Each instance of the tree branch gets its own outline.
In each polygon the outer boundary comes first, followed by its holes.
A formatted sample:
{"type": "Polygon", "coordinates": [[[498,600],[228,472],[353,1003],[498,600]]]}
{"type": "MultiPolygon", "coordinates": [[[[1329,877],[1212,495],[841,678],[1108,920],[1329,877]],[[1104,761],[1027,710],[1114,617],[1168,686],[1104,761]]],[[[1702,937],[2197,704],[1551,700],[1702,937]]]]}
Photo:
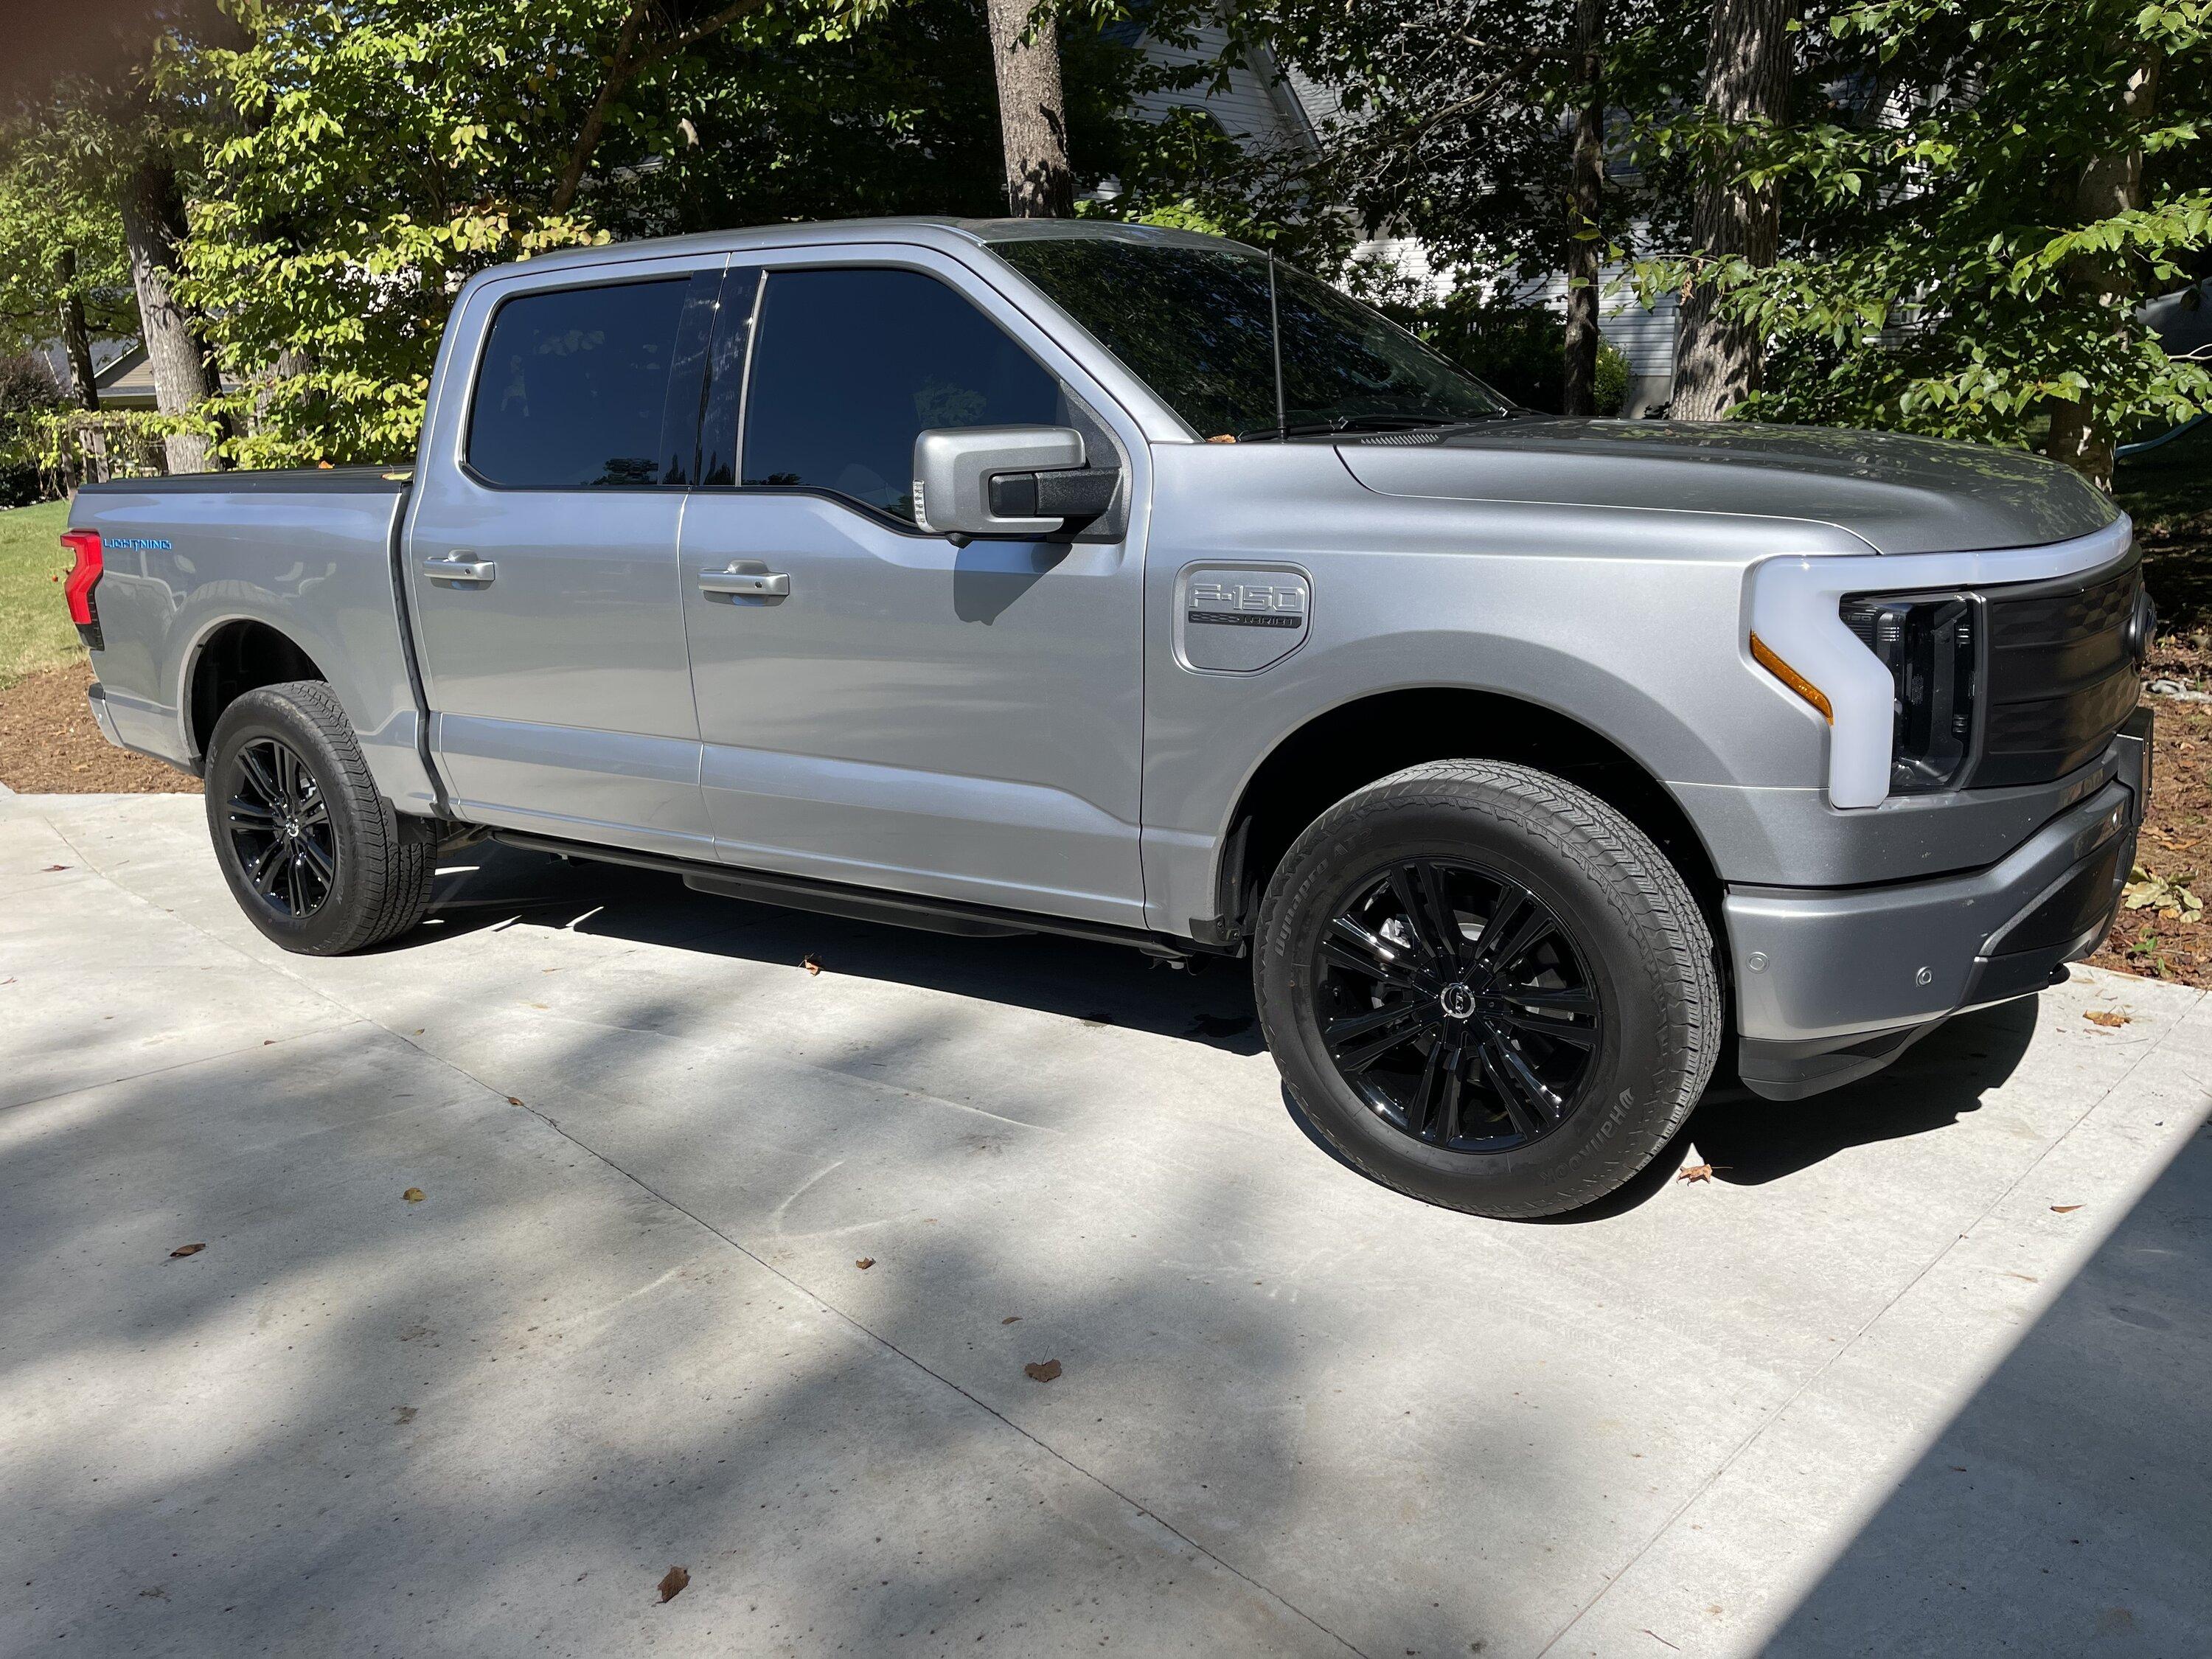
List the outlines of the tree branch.
{"type": "Polygon", "coordinates": [[[602,137],[617,97],[623,88],[643,72],[687,47],[720,33],[743,17],[764,9],[768,0],[736,0],[714,13],[640,52],[636,46],[646,21],[646,0],[635,0],[623,25],[606,76],[581,127],[561,179],[549,203],[549,213],[556,216],[568,211],[578,194],[591,157],[602,137]]]}

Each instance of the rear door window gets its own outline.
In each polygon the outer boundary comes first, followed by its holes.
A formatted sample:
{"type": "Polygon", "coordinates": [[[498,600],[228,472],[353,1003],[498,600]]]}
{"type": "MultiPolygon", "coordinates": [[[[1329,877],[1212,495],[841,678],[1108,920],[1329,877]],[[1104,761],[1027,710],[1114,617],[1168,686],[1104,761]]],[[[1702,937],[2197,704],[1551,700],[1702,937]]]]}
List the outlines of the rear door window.
{"type": "Polygon", "coordinates": [[[808,268],[772,271],[761,298],[745,408],[742,465],[746,486],[799,488],[830,492],[909,525],[913,524],[912,466],[915,439],[923,429],[995,425],[1068,425],[1068,404],[1059,381],[965,297],[929,275],[907,270],[808,268]]]}
{"type": "Polygon", "coordinates": [[[486,483],[510,488],[636,488],[683,481],[689,459],[672,455],[672,446],[696,444],[696,416],[690,434],[668,434],[672,370],[679,355],[694,359],[683,343],[689,277],[526,293],[502,301],[495,314],[477,374],[466,444],[468,465],[486,483]]]}

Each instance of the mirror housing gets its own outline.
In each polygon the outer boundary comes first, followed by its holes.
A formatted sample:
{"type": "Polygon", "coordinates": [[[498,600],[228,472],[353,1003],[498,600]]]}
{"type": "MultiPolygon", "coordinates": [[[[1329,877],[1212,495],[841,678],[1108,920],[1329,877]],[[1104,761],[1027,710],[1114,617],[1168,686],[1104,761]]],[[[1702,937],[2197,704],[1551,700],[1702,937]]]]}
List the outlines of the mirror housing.
{"type": "Polygon", "coordinates": [[[1064,532],[1071,522],[1094,519],[1109,508],[1121,477],[1117,468],[1086,468],[1083,434],[1067,428],[1012,426],[928,429],[917,434],[914,454],[914,500],[921,527],[939,534],[1039,538],[1064,532]]]}

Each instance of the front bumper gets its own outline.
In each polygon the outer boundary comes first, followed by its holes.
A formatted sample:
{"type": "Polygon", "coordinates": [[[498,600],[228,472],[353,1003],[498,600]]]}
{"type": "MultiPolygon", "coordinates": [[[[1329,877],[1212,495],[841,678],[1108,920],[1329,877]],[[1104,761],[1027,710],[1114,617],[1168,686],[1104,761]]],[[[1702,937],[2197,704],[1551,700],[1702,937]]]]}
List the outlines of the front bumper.
{"type": "Polygon", "coordinates": [[[1771,1099],[1796,1099],[1861,1078],[1889,1064],[1919,1036],[1954,1013],[2039,991],[2062,975],[2064,963],[2093,953],[2112,923],[2130,868],[2148,787],[2150,712],[2139,708],[2116,738],[2120,775],[2045,824],[2004,859],[1978,872],[1926,881],[1842,890],[1733,887],[1723,902],[1737,996],[1740,1073],[1747,1089],[1771,1099]]]}

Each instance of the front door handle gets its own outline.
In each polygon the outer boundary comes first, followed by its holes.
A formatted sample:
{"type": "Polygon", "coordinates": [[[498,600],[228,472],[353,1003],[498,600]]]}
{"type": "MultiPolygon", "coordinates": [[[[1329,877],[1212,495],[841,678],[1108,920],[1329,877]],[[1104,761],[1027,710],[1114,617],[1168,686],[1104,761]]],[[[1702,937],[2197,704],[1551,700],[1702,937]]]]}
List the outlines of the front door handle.
{"type": "Polygon", "coordinates": [[[474,560],[465,551],[456,551],[441,557],[434,557],[426,561],[424,568],[431,580],[476,585],[489,584],[495,579],[496,562],[474,560]]]}
{"type": "Polygon", "coordinates": [[[698,580],[701,590],[708,593],[786,598],[791,593],[789,574],[759,569],[744,570],[733,567],[720,570],[702,570],[698,580]]]}

